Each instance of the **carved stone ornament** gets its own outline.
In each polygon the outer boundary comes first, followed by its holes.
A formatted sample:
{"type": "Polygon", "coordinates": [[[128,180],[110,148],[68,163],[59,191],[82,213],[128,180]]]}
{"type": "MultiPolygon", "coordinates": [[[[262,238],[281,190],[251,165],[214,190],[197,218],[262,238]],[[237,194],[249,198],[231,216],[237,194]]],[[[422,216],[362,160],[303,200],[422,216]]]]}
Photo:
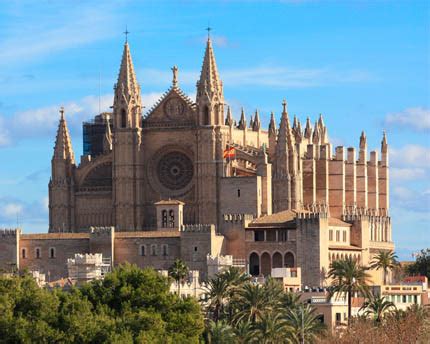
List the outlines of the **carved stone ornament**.
{"type": "Polygon", "coordinates": [[[184,114],[185,109],[185,105],[183,101],[179,98],[175,97],[168,99],[165,104],[165,111],[168,117],[172,119],[176,119],[180,116],[184,114]]]}
{"type": "Polygon", "coordinates": [[[159,180],[162,185],[168,189],[173,190],[180,190],[184,188],[192,181],[193,175],[193,166],[192,162],[188,156],[183,153],[175,151],[167,153],[158,161],[157,168],[157,175],[159,180]]]}

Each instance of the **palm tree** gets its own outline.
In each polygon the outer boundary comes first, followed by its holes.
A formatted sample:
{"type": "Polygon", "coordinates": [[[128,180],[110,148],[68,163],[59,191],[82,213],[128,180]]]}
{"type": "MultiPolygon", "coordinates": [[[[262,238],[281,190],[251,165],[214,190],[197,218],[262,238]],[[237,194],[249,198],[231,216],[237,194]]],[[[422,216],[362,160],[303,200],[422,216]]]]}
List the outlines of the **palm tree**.
{"type": "Polygon", "coordinates": [[[183,280],[188,276],[189,270],[186,264],[180,259],[176,259],[173,264],[168,270],[168,272],[169,276],[173,278],[176,282],[178,287],[178,296],[180,296],[180,285],[183,280]]]}
{"type": "Polygon", "coordinates": [[[348,310],[348,323],[350,323],[351,313],[351,306],[352,295],[357,292],[361,293],[367,297],[369,294],[369,289],[367,285],[367,280],[370,275],[366,272],[367,268],[360,265],[355,260],[350,257],[346,258],[346,259],[333,262],[327,276],[333,279],[329,290],[328,301],[336,294],[347,294],[348,310]]]}
{"type": "Polygon", "coordinates": [[[282,296],[280,302],[281,308],[284,309],[295,309],[299,307],[300,305],[300,300],[301,294],[299,293],[289,292],[285,292],[282,296]]]}
{"type": "Polygon", "coordinates": [[[209,280],[206,287],[205,298],[207,301],[208,310],[212,313],[214,322],[218,322],[220,318],[222,312],[227,301],[229,294],[229,285],[227,280],[218,275],[213,278],[209,280]]]}
{"type": "Polygon", "coordinates": [[[392,270],[396,268],[399,264],[397,260],[397,255],[392,251],[379,251],[379,252],[374,258],[370,265],[371,270],[372,269],[378,269],[376,270],[382,269],[384,274],[384,285],[388,284],[387,283],[387,275],[389,270],[392,270]]]}
{"type": "Polygon", "coordinates": [[[247,283],[238,291],[238,296],[236,301],[238,310],[234,318],[235,322],[244,321],[249,321],[253,323],[260,321],[264,313],[269,309],[268,302],[268,295],[264,287],[257,284],[247,283]]]}
{"type": "Polygon", "coordinates": [[[236,343],[235,339],[235,335],[232,327],[224,322],[223,321],[215,322],[209,320],[208,333],[207,331],[208,341],[209,344],[232,344],[236,343]]]}
{"type": "Polygon", "coordinates": [[[247,321],[242,321],[235,324],[235,325],[233,329],[236,337],[236,343],[239,344],[246,344],[253,343],[257,342],[257,339],[255,335],[255,330],[253,327],[252,323],[247,321]]]}
{"type": "Polygon", "coordinates": [[[292,329],[288,326],[286,322],[282,317],[281,313],[268,312],[268,313],[263,314],[259,322],[255,324],[255,334],[258,340],[258,343],[267,344],[271,344],[286,343],[287,339],[287,336],[292,329]]]}
{"type": "Polygon", "coordinates": [[[384,297],[377,297],[371,296],[363,305],[359,310],[364,310],[363,315],[367,317],[367,316],[372,315],[375,322],[379,323],[383,320],[384,313],[393,311],[397,308],[391,301],[387,301],[384,297]]]}
{"type": "Polygon", "coordinates": [[[316,309],[310,305],[300,304],[298,307],[289,309],[286,310],[284,315],[286,322],[290,329],[290,337],[294,343],[314,342],[318,335],[325,329],[325,325],[319,320],[317,313],[315,315],[316,309]]]}

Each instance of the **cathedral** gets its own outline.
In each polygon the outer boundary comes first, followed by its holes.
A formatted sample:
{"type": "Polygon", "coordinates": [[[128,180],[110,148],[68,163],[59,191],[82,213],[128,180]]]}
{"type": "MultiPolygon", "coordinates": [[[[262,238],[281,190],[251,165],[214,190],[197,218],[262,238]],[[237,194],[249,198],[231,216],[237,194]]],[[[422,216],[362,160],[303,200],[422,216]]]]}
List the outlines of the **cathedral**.
{"type": "MultiPolygon", "coordinates": [[[[64,275],[64,262],[75,253],[103,253],[114,265],[127,261],[139,265],[165,269],[177,258],[183,259],[190,267],[201,271],[201,277],[207,273],[207,262],[210,257],[230,255],[245,262],[249,274],[268,276],[274,267],[301,267],[303,284],[316,286],[325,284],[325,274],[333,260],[351,257],[366,265],[378,251],[393,249],[389,211],[389,163],[387,137],[383,134],[379,159],[377,151],[368,152],[365,132],[359,138],[359,149],[331,146],[322,115],[313,124],[309,118],[302,124],[298,118],[289,116],[286,100],[281,103],[279,123],[272,112],[268,129],[262,128],[258,109],[249,116],[242,109],[237,122],[224,99],[223,84],[217,65],[210,36],[207,41],[200,76],[196,84],[196,99],[191,99],[181,90],[178,67],[172,67],[172,85],[144,116],[140,85],[136,77],[129,44],[125,41],[111,112],[98,115],[87,127],[98,126],[98,130],[84,137],[84,154],[77,164],[66,122],[65,110],[61,109],[52,162],[52,172],[49,184],[49,234],[23,234],[20,229],[3,231],[0,240],[0,264],[12,256],[16,265],[48,271],[58,277],[64,275]]],[[[382,279],[378,272],[373,272],[374,283],[382,279]]]]}

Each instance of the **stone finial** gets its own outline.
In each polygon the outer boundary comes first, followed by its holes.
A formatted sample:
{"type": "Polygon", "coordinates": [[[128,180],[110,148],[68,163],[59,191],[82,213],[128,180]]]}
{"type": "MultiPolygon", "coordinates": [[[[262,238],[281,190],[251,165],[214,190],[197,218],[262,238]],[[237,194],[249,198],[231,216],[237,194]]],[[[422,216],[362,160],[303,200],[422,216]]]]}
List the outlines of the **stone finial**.
{"type": "Polygon", "coordinates": [[[360,142],[359,147],[360,145],[360,150],[365,150],[367,147],[367,139],[364,131],[362,131],[360,138],[360,142]]]}
{"type": "Polygon", "coordinates": [[[242,106],[241,111],[241,116],[239,122],[238,129],[242,129],[242,130],[246,129],[246,120],[244,108],[242,106]]]}
{"type": "Polygon", "coordinates": [[[381,152],[383,153],[387,153],[388,149],[387,137],[386,134],[385,129],[383,132],[383,137],[381,143],[381,152]]]}
{"type": "Polygon", "coordinates": [[[322,129],[325,127],[323,119],[323,115],[321,114],[319,115],[318,124],[319,128],[322,129]]]}
{"type": "Polygon", "coordinates": [[[252,116],[251,114],[249,126],[252,130],[254,123],[253,114],[252,116]]]}
{"type": "Polygon", "coordinates": [[[316,121],[315,124],[313,132],[312,141],[315,144],[319,144],[320,142],[320,131],[318,127],[318,121],[316,121]]]}
{"type": "Polygon", "coordinates": [[[307,117],[305,129],[304,133],[304,137],[310,140],[312,137],[312,129],[311,122],[309,117],[307,117]]]}
{"type": "Polygon", "coordinates": [[[225,125],[232,126],[234,122],[233,117],[232,115],[230,106],[228,106],[227,112],[227,116],[225,121],[225,125]]]}
{"type": "Polygon", "coordinates": [[[287,102],[285,98],[284,98],[282,103],[283,109],[283,113],[287,113],[287,102]]]}
{"type": "Polygon", "coordinates": [[[293,120],[293,127],[291,127],[295,130],[297,128],[298,124],[297,118],[295,114],[293,120]]]}
{"type": "Polygon", "coordinates": [[[269,136],[276,135],[276,124],[273,111],[272,110],[271,115],[269,126],[269,136]]]}
{"type": "Polygon", "coordinates": [[[171,69],[173,74],[172,81],[172,85],[174,88],[178,86],[178,68],[175,64],[171,69]]]}
{"type": "Polygon", "coordinates": [[[261,124],[258,110],[256,110],[255,113],[254,120],[252,128],[253,128],[253,131],[257,131],[260,130],[261,126],[261,124]]]}

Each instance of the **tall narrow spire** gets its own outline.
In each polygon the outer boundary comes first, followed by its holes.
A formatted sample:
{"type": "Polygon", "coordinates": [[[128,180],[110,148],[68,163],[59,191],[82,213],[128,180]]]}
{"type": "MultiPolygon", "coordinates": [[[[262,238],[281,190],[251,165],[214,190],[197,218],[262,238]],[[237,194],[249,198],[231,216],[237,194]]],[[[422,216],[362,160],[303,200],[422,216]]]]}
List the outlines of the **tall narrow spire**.
{"type": "Polygon", "coordinates": [[[208,38],[202,68],[199,81],[199,86],[205,86],[210,96],[218,92],[222,93],[222,83],[219,76],[216,62],[211,40],[209,36],[208,38]]]}
{"type": "Polygon", "coordinates": [[[253,126],[253,130],[256,131],[260,130],[261,126],[261,124],[258,110],[256,110],[254,118],[253,126]]]}
{"type": "Polygon", "coordinates": [[[56,140],[54,150],[54,154],[53,158],[58,159],[67,160],[72,163],[75,163],[73,150],[70,136],[64,114],[64,109],[65,108],[61,107],[60,112],[60,119],[56,137],[56,140]]]}
{"type": "Polygon", "coordinates": [[[251,115],[249,125],[249,126],[252,130],[254,123],[254,119],[252,113],[251,115]]]}
{"type": "Polygon", "coordinates": [[[274,114],[275,113],[271,112],[271,116],[269,126],[269,133],[270,137],[272,135],[276,135],[276,124],[274,116],[274,114]]]}
{"type": "Polygon", "coordinates": [[[125,96],[131,97],[136,96],[140,93],[140,88],[137,81],[128,42],[126,41],[124,45],[123,53],[121,63],[120,70],[117,83],[116,88],[123,92],[125,96]]]}
{"type": "Polygon", "coordinates": [[[287,109],[287,104],[285,99],[284,98],[282,105],[283,105],[283,109],[279,128],[278,139],[278,145],[282,151],[290,149],[294,148],[293,147],[293,139],[287,109]]]}
{"type": "Polygon", "coordinates": [[[238,126],[238,129],[242,129],[242,130],[246,129],[246,118],[244,108],[242,107],[241,111],[241,115],[238,126]]]}
{"type": "Polygon", "coordinates": [[[381,152],[383,153],[387,153],[388,147],[387,138],[385,130],[383,132],[383,137],[381,143],[381,152]]]}
{"type": "Polygon", "coordinates": [[[311,122],[309,117],[307,117],[305,129],[304,133],[304,137],[310,140],[312,137],[312,129],[311,122]]]}
{"type": "Polygon", "coordinates": [[[360,138],[360,145],[359,143],[360,150],[364,150],[367,149],[367,139],[364,131],[362,131],[360,138]]]}
{"type": "Polygon", "coordinates": [[[315,144],[320,144],[320,139],[321,139],[320,135],[320,131],[318,125],[318,121],[316,121],[315,124],[313,133],[312,142],[315,144]]]}
{"type": "Polygon", "coordinates": [[[230,126],[232,126],[234,122],[233,120],[233,116],[232,115],[230,106],[228,106],[227,113],[226,122],[225,120],[225,125],[230,126]]]}

